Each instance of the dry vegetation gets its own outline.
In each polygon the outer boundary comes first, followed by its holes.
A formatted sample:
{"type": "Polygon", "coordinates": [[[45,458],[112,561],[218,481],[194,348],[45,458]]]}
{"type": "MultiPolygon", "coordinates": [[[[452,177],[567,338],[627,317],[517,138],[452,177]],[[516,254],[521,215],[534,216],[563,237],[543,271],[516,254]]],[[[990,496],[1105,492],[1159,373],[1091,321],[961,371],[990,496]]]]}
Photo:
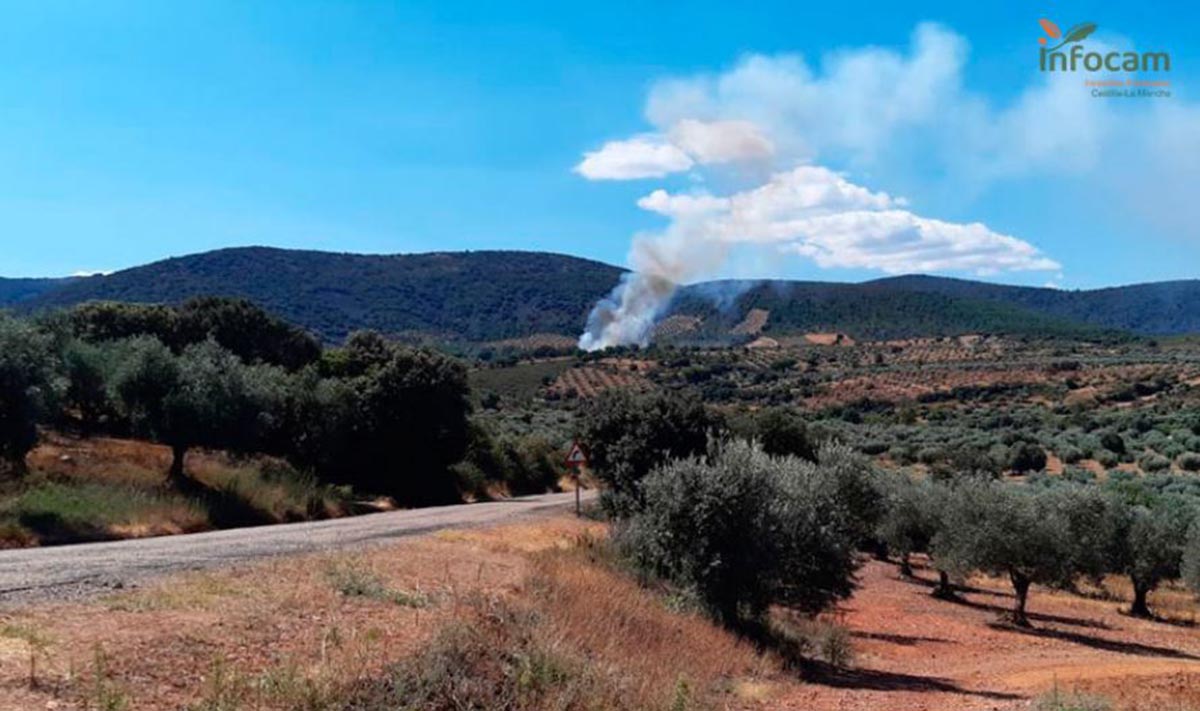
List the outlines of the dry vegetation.
{"type": "Polygon", "coordinates": [[[141,441],[100,437],[84,439],[48,431],[27,459],[31,473],[8,492],[0,493],[0,548],[72,542],[83,540],[107,540],[193,532],[233,526],[276,523],[347,515],[353,505],[346,490],[318,484],[294,471],[280,460],[260,456],[236,458],[220,452],[198,450],[191,453],[187,461],[200,490],[188,494],[168,487],[163,476],[171,461],[170,448],[141,441]]]}
{"type": "Polygon", "coordinates": [[[977,578],[958,604],[931,598],[932,574],[918,565],[916,580],[902,579],[892,564],[870,562],[861,570],[859,592],[828,617],[849,631],[854,661],[843,667],[815,661],[796,668],[717,627],[661,590],[643,587],[606,553],[603,525],[563,517],[478,531],[450,531],[351,556],[282,559],[225,571],[178,575],[90,602],[42,606],[0,613],[0,709],[385,709],[423,699],[415,708],[441,708],[448,690],[516,708],[759,709],[1022,709],[1048,690],[1102,694],[1122,709],[1194,708],[1200,701],[1200,639],[1191,623],[1200,609],[1193,598],[1174,588],[1157,592],[1153,602],[1166,621],[1135,620],[1120,613],[1127,590],[1115,582],[1079,595],[1036,590],[1032,631],[1014,628],[1002,621],[1008,601],[1005,581],[977,578]]]}

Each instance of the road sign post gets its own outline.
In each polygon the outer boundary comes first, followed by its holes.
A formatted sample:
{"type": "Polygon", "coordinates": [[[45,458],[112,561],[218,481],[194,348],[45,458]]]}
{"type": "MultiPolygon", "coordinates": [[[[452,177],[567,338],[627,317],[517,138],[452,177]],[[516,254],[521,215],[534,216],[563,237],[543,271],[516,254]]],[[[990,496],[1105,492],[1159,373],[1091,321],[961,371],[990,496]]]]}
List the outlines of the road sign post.
{"type": "Polygon", "coordinates": [[[566,465],[571,471],[574,482],[575,494],[576,512],[577,516],[581,516],[581,470],[587,463],[587,456],[582,446],[578,441],[574,441],[565,461],[566,465]]]}

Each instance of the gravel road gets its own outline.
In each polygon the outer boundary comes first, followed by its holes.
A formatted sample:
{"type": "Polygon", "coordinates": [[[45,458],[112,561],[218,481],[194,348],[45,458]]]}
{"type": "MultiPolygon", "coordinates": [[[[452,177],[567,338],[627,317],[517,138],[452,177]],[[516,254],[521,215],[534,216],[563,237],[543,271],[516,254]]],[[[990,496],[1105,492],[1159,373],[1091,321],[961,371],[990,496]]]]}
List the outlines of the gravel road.
{"type": "MultiPolygon", "coordinates": [[[[208,568],[266,557],[363,547],[452,527],[459,528],[509,522],[524,517],[567,508],[575,503],[573,492],[516,498],[500,501],[371,514],[347,518],[122,541],[0,551],[0,606],[6,607],[50,600],[72,598],[125,587],[147,578],[172,572],[208,568]]],[[[592,498],[595,492],[584,492],[585,501],[592,498]]]]}

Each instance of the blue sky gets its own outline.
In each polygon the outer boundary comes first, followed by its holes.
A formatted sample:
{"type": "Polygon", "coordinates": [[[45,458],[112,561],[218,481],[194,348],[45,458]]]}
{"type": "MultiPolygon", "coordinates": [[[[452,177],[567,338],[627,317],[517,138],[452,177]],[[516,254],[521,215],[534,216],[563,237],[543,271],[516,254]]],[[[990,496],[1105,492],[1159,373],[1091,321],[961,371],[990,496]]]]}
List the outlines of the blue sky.
{"type": "MultiPolygon", "coordinates": [[[[1197,79],[1194,31],[1200,10],[1171,3],[1108,4],[1056,2],[1052,10],[1001,3],[831,3],[817,9],[802,3],[448,3],[214,2],[6,2],[0,9],[0,276],[29,276],[118,269],[161,258],[221,247],[256,244],[354,252],[400,252],[502,248],[558,251],[624,264],[634,233],[667,231],[671,220],[638,207],[637,201],[660,187],[672,194],[726,195],[753,188],[767,178],[700,170],[640,180],[589,180],[574,169],[585,153],[610,142],[667,130],[649,119],[648,99],[665,79],[719,78],[752,56],[798,55],[819,77],[825,57],[882,50],[903,60],[914,53],[914,31],[928,21],[969,46],[944,115],[923,113],[921,131],[898,130],[883,137],[887,156],[824,147],[802,160],[840,173],[857,186],[903,198],[913,214],[959,224],[976,223],[1032,246],[1062,268],[1002,271],[985,277],[1008,282],[1084,287],[1200,276],[1200,235],[1177,193],[1195,192],[1195,174],[1170,159],[1193,144],[1197,79]],[[1100,24],[1099,41],[1171,51],[1171,99],[1123,100],[1109,115],[1084,117],[1106,131],[1079,145],[1071,111],[1046,115],[1051,140],[1044,160],[1028,145],[1029,160],[978,174],[972,155],[937,134],[943,120],[974,136],[964,112],[980,107],[998,125],[1041,79],[1036,70],[1037,18],[1048,15],[1065,27],[1086,19],[1100,24]]],[[[729,257],[702,273],[858,280],[886,274],[873,261],[835,260],[823,267],[809,257],[737,245],[729,257]]],[[[787,170],[796,155],[776,155],[770,170],[787,170]]],[[[737,102],[721,108],[721,118],[739,118],[737,102]]],[[[988,156],[1007,150],[988,138],[988,156]]]]}

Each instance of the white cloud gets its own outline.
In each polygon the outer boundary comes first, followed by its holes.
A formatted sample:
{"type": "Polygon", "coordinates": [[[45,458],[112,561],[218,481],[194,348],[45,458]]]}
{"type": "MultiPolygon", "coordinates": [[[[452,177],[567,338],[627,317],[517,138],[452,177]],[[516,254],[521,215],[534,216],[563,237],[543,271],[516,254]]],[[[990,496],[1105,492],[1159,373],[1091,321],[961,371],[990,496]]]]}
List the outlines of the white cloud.
{"type": "Polygon", "coordinates": [[[623,180],[662,177],[668,174],[687,170],[693,166],[693,160],[676,146],[655,135],[643,135],[624,140],[606,142],[599,150],[586,153],[582,161],[575,167],[575,171],[591,180],[623,180]]]}
{"type": "Polygon", "coordinates": [[[724,197],[704,193],[674,195],[659,189],[638,201],[640,207],[669,217],[673,221],[664,233],[642,237],[634,259],[651,272],[673,279],[701,276],[690,268],[704,249],[723,255],[732,244],[759,244],[810,258],[821,268],[858,268],[879,270],[888,273],[955,271],[984,275],[1007,271],[1059,270],[1060,265],[1023,240],[992,231],[981,223],[959,224],[919,216],[904,209],[905,201],[855,184],[838,174],[820,166],[803,166],[774,176],[762,186],[724,197]],[[653,245],[654,260],[637,256],[653,245]],[[676,252],[679,258],[666,262],[662,254],[676,252]]]}
{"type": "Polygon", "coordinates": [[[591,180],[628,180],[663,177],[669,174],[687,171],[697,164],[747,163],[765,160],[773,155],[774,147],[757,126],[748,121],[734,120],[706,122],[686,118],[663,132],[642,134],[629,139],[607,142],[598,150],[586,152],[582,161],[574,167],[576,172],[591,180]]]}
{"type": "Polygon", "coordinates": [[[691,194],[671,194],[661,188],[638,200],[638,206],[645,210],[655,212],[668,217],[693,217],[728,210],[730,202],[728,198],[721,198],[703,193],[691,194]]]}

